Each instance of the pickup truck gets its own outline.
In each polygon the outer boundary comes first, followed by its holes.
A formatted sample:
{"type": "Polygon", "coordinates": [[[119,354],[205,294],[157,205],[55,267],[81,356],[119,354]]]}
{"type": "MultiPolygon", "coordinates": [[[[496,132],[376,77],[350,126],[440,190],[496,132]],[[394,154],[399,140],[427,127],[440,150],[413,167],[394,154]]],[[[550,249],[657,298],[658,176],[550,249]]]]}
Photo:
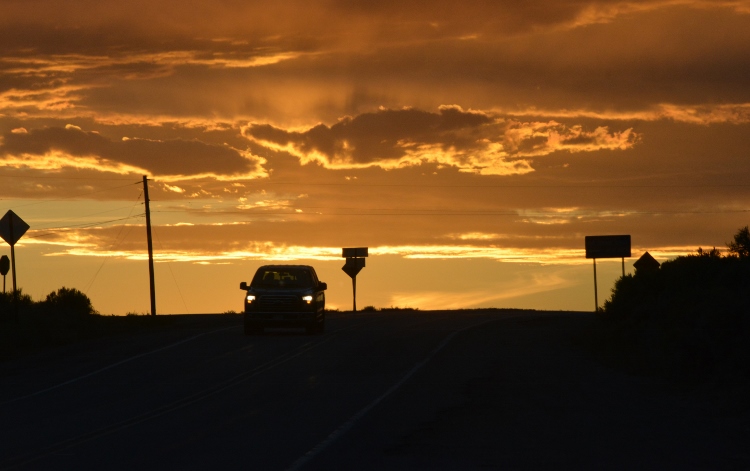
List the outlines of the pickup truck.
{"type": "Polygon", "coordinates": [[[266,265],[258,268],[250,284],[241,281],[240,288],[246,292],[244,302],[244,331],[246,335],[261,334],[266,327],[288,328],[304,327],[308,334],[323,333],[325,323],[325,292],[327,284],[319,280],[313,267],[305,265],[266,265]]]}

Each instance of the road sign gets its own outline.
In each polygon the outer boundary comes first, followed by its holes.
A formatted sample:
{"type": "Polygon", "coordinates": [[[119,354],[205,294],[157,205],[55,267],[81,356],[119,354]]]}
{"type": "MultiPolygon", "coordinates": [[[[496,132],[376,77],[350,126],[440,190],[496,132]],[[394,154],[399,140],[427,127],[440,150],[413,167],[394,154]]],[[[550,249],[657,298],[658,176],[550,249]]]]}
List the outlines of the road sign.
{"type": "Polygon", "coordinates": [[[5,278],[10,268],[10,262],[9,258],[5,255],[3,255],[0,259],[0,273],[3,277],[3,293],[7,292],[6,291],[6,287],[5,278]]]}
{"type": "Polygon", "coordinates": [[[368,247],[361,247],[357,248],[342,248],[342,257],[351,258],[368,257],[368,247]]]}
{"type": "Polygon", "coordinates": [[[341,269],[348,274],[351,278],[355,278],[357,274],[361,271],[361,269],[365,267],[365,258],[347,258],[345,265],[341,269]]]}
{"type": "Polygon", "coordinates": [[[585,236],[586,258],[618,258],[631,257],[631,235],[610,235],[606,236],[585,236]]]}
{"type": "Polygon", "coordinates": [[[15,259],[15,254],[14,247],[16,243],[26,232],[30,226],[12,211],[12,210],[8,210],[4,216],[0,220],[0,236],[11,246],[11,259],[12,269],[13,287],[14,297],[17,293],[15,259]]]}
{"type": "Polygon", "coordinates": [[[624,257],[631,257],[631,235],[608,235],[606,236],[585,236],[585,242],[586,258],[593,259],[595,299],[595,312],[599,312],[598,301],[598,293],[596,267],[596,258],[622,258],[622,275],[625,276],[624,257]]]}
{"type": "Polygon", "coordinates": [[[29,225],[18,216],[11,210],[8,210],[0,221],[0,237],[12,246],[24,235],[29,228],[29,225]]]}
{"type": "Polygon", "coordinates": [[[660,264],[654,257],[649,254],[649,252],[645,252],[633,265],[637,272],[638,271],[644,272],[657,270],[660,268],[660,264]]]}
{"type": "Polygon", "coordinates": [[[342,248],[342,257],[346,257],[346,262],[342,269],[345,272],[351,277],[353,290],[353,312],[356,312],[356,276],[365,265],[365,257],[368,257],[368,247],[360,247],[356,248],[342,248]]]}

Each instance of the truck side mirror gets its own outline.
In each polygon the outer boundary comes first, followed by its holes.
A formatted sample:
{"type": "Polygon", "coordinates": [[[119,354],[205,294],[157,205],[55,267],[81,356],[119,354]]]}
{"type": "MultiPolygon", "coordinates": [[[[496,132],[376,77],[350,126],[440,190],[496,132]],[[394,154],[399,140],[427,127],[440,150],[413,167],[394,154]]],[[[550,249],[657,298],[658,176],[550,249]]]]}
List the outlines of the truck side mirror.
{"type": "Polygon", "coordinates": [[[318,288],[321,290],[327,290],[327,283],[323,282],[319,282],[318,288]]]}
{"type": "Polygon", "coordinates": [[[243,282],[240,283],[240,289],[243,290],[247,290],[248,286],[247,288],[247,283],[243,281],[243,282]]]}

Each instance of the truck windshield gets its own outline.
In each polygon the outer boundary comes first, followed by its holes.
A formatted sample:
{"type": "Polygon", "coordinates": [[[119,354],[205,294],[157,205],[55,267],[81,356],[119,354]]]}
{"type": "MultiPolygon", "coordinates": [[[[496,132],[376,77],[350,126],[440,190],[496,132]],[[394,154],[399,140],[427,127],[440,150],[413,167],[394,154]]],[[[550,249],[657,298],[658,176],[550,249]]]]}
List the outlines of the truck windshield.
{"type": "Polygon", "coordinates": [[[312,280],[310,274],[307,270],[299,269],[287,269],[270,268],[266,269],[260,269],[255,275],[251,284],[252,287],[261,287],[265,288],[282,287],[312,287],[312,280]]]}

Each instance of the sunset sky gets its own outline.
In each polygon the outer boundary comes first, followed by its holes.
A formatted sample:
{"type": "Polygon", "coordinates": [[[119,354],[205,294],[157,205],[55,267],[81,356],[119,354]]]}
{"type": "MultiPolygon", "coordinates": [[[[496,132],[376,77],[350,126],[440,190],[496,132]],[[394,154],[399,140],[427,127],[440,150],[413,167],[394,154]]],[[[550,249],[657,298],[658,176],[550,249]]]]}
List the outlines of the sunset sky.
{"type": "MultiPolygon", "coordinates": [[[[328,307],[351,310],[351,280],[342,270],[341,247],[369,247],[370,257],[357,279],[357,307],[470,308],[480,307],[594,310],[593,270],[583,251],[585,235],[631,234],[633,255],[625,269],[647,250],[661,261],[705,247],[722,247],[750,218],[750,0],[669,0],[303,1],[249,2],[245,0],[180,1],[172,0],[0,0],[0,217],[10,208],[32,227],[15,248],[18,286],[37,300],[63,286],[83,290],[103,315],[150,311],[142,176],[149,176],[159,314],[241,311],[240,281],[249,281],[258,265],[274,262],[313,264],[329,286],[328,307]]],[[[597,261],[601,303],[621,270],[620,259],[597,261]]],[[[0,255],[10,255],[10,247],[0,240],[0,255]]]]}

